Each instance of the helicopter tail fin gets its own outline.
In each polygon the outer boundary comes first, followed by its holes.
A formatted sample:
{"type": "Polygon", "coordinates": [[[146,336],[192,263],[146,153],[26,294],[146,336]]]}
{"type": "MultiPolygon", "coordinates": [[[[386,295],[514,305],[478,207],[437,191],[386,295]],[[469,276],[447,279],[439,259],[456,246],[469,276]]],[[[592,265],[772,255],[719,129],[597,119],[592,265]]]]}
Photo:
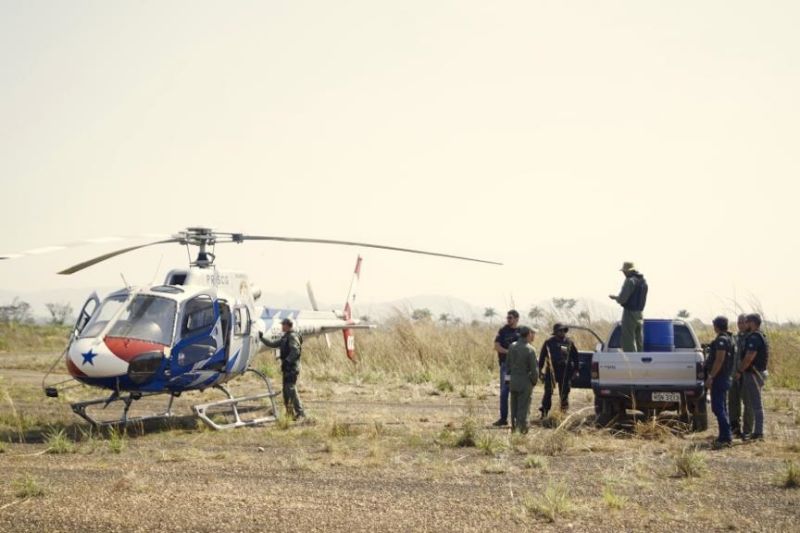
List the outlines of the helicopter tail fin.
{"type": "MultiPolygon", "coordinates": [[[[357,286],[360,276],[360,270],[362,261],[362,257],[358,255],[356,264],[350,287],[344,309],[343,313],[345,321],[352,323],[353,319],[352,315],[356,297],[357,286]]],[[[353,329],[347,328],[343,330],[343,334],[347,356],[351,361],[355,361],[355,338],[353,329]]]]}

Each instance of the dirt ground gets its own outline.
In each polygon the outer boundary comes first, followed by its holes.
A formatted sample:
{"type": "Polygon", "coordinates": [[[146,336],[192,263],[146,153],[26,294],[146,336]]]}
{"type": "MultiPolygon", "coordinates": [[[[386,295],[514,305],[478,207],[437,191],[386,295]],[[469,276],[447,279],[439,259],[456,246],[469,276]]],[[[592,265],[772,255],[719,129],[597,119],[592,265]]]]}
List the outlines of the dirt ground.
{"type": "MultiPolygon", "coordinates": [[[[71,413],[66,399],[46,399],[39,388],[45,356],[0,355],[0,531],[471,531],[492,530],[657,531],[696,530],[798,531],[800,522],[800,489],[783,487],[790,460],[800,467],[800,395],[789,391],[768,391],[768,440],[717,451],[709,449],[712,431],[692,436],[669,431],[667,423],[599,430],[590,425],[591,393],[574,390],[572,416],[560,429],[543,427],[537,420],[528,436],[510,438],[508,431],[489,426],[497,416],[497,387],[489,384],[442,392],[432,385],[311,382],[301,376],[301,394],[312,420],[302,424],[290,423],[220,432],[208,430],[189,415],[189,405],[222,397],[213,395],[185,395],[176,402],[177,417],[169,422],[138,425],[125,435],[94,431],[71,413]],[[474,446],[457,446],[475,421],[474,446]],[[680,464],[695,476],[678,474],[680,464]]],[[[534,392],[534,407],[542,397],[540,385],[534,392]]],[[[152,399],[146,399],[141,409],[155,407],[152,399]]],[[[72,400],[88,391],[73,391],[72,400]]]]}

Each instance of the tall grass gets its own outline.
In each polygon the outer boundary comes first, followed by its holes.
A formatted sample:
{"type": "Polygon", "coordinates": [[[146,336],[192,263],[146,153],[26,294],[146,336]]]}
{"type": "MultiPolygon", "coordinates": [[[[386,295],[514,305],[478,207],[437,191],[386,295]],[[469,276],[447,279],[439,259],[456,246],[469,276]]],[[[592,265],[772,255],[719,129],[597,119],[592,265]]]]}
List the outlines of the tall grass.
{"type": "Polygon", "coordinates": [[[47,352],[63,350],[69,336],[70,327],[66,326],[43,325],[10,322],[8,323],[0,323],[0,352],[10,351],[15,352],[47,352]]]}
{"type": "Polygon", "coordinates": [[[338,337],[330,349],[321,342],[305,342],[303,358],[304,369],[317,379],[335,381],[341,381],[356,378],[369,383],[395,379],[412,383],[430,383],[443,392],[452,392],[456,386],[483,385],[492,380],[496,373],[496,355],[492,348],[497,326],[487,324],[443,326],[429,321],[413,321],[408,317],[398,314],[385,322],[378,330],[360,332],[357,339],[358,361],[354,364],[344,358],[342,342],[338,337]]]}

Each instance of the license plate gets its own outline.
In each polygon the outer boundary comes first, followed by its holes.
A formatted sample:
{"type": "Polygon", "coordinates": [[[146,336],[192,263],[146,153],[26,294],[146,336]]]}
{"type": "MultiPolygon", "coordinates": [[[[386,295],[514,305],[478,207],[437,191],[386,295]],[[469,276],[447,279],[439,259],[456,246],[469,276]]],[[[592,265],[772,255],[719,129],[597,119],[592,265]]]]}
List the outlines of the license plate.
{"type": "Polygon", "coordinates": [[[659,402],[680,402],[680,393],[676,392],[653,392],[652,395],[652,401],[659,402]]]}

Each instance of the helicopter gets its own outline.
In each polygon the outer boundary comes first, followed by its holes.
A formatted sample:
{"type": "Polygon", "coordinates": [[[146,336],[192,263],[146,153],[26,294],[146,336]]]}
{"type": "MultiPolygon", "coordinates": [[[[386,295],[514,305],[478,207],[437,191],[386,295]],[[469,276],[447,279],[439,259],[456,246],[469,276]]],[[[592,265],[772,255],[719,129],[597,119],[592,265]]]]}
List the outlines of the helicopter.
{"type": "MultiPolygon", "coordinates": [[[[259,337],[275,341],[282,335],[280,322],[289,317],[302,337],[324,335],[327,342],[329,333],[342,331],[347,358],[355,360],[355,330],[375,328],[352,317],[362,260],[358,255],[346,303],[341,312],[319,310],[310,283],[307,288],[312,310],[274,308],[257,303],[262,294],[245,273],[216,268],[216,244],[255,241],[272,241],[357,246],[499,265],[493,261],[407,248],[337,240],[254,235],[221,232],[205,227],[190,227],[168,238],[115,250],[64,269],[59,274],[70,275],[122,254],[161,244],[177,244],[198,249],[188,267],[169,270],[162,284],[140,287],[127,286],[109,294],[101,301],[95,292],[85,302],[70,333],[66,348],[51,369],[64,357],[70,379],[50,386],[43,383],[46,396],[59,398],[59,388],[72,381],[112,392],[106,397],[69,403],[73,412],[94,426],[172,417],[173,399],[186,392],[216,389],[225,394],[226,399],[191,405],[195,415],[212,429],[219,430],[262,424],[277,421],[276,393],[267,375],[250,365],[262,346],[259,337]],[[143,397],[168,395],[166,410],[154,414],[135,417],[127,416],[132,404],[143,397]],[[237,397],[230,391],[229,382],[251,372],[263,386],[262,392],[237,397]],[[106,407],[115,402],[123,402],[121,419],[100,421],[88,409],[97,406],[106,407]],[[253,402],[268,402],[268,415],[245,418],[241,406],[253,402]],[[223,422],[210,414],[216,409],[230,409],[230,416],[223,422]]],[[[0,255],[0,260],[21,258],[24,254],[0,255]]],[[[39,254],[43,248],[27,254],[39,254]]],[[[63,247],[49,247],[48,251],[63,247]]]]}

